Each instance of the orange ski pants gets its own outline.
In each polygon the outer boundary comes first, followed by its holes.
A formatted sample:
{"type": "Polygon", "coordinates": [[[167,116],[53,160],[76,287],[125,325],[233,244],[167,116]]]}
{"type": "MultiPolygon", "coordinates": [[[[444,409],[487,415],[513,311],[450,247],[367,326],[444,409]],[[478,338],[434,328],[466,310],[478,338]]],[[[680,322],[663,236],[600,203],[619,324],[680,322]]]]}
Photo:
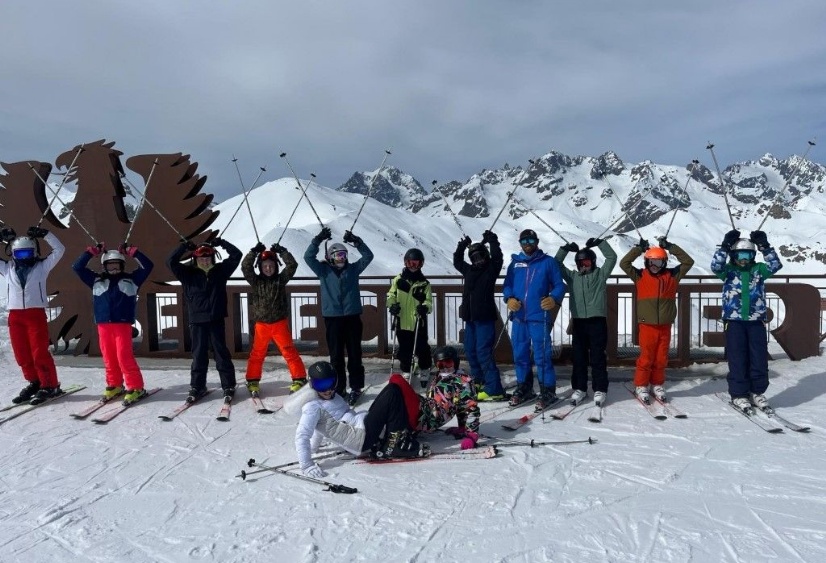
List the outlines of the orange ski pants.
{"type": "Polygon", "coordinates": [[[306,378],[306,371],[305,366],[293,342],[288,319],[284,319],[271,323],[258,322],[255,323],[252,347],[248,361],[246,375],[246,380],[261,380],[263,364],[267,354],[267,350],[270,342],[274,341],[287,364],[292,379],[306,378]]]}
{"type": "Polygon", "coordinates": [[[671,324],[663,325],[656,325],[640,323],[638,327],[640,354],[636,364],[634,379],[634,386],[662,385],[665,381],[665,374],[671,337],[671,324]]]}

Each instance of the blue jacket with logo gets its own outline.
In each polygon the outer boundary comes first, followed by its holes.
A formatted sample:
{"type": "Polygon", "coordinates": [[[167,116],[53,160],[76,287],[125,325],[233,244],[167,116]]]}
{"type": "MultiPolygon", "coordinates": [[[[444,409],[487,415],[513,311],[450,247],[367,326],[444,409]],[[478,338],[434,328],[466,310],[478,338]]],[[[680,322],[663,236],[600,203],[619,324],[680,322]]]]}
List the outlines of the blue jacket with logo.
{"type": "Polygon", "coordinates": [[[512,314],[512,319],[527,322],[537,322],[546,320],[546,311],[541,309],[540,302],[544,297],[550,296],[560,305],[565,293],[565,287],[558,263],[551,257],[545,254],[541,249],[537,249],[530,257],[522,253],[512,255],[512,260],[507,270],[503,288],[503,298],[506,302],[511,296],[521,301],[521,308],[512,314]]]}

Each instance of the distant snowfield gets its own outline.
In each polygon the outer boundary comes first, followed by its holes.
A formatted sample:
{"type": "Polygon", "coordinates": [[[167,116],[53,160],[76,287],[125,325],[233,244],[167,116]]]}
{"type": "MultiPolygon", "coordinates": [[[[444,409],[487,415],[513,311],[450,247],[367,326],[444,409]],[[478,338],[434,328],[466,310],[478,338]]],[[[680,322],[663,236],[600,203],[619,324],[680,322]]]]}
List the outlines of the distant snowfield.
{"type": "MultiPolygon", "coordinates": [[[[672,371],[671,397],[690,417],[660,421],[652,419],[619,383],[612,383],[603,424],[590,423],[577,410],[563,421],[537,420],[510,435],[499,425],[530,409],[526,408],[482,425],[483,433],[509,439],[547,441],[595,439],[596,444],[528,447],[503,443],[497,459],[476,461],[427,461],[379,466],[338,459],[321,461],[330,481],[358,488],[357,495],[325,493],[325,487],[267,472],[243,481],[237,477],[250,458],[272,465],[296,460],[293,442],[296,421],[283,413],[257,415],[241,390],[229,423],[215,420],[221,403],[215,396],[168,423],[157,418],[183,401],[188,385],[188,369],[145,372],[147,384],[165,389],[104,427],[68,417],[95,399],[104,386],[102,368],[58,368],[62,384],[85,383],[87,389],[0,425],[0,560],[29,562],[348,561],[701,562],[826,561],[826,397],[826,359],[800,361],[774,360],[769,395],[783,415],[812,426],[810,434],[768,434],[725,405],[712,393],[725,390],[724,364],[672,371]]],[[[23,384],[8,345],[5,317],[0,328],[0,396],[5,405],[23,384]]],[[[263,389],[271,406],[279,403],[289,375],[281,361],[265,374],[263,389]]],[[[390,369],[386,360],[368,364],[368,401],[376,396],[390,369]]],[[[457,450],[458,444],[442,434],[429,438],[434,450],[457,450]]],[[[217,386],[217,373],[210,371],[209,382],[217,386]]],[[[483,405],[484,413],[502,405],[483,405]]]]}

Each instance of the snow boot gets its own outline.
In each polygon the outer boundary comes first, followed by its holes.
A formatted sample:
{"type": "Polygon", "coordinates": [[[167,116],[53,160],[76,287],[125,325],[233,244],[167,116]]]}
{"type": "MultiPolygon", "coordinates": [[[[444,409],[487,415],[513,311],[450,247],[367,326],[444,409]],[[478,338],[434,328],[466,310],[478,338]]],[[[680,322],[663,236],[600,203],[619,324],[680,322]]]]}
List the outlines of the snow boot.
{"type": "Polygon", "coordinates": [[[582,402],[587,398],[587,392],[582,390],[576,389],[572,394],[570,398],[570,403],[574,406],[578,405],[582,402]]]}
{"type": "Polygon", "coordinates": [[[25,387],[21,390],[18,396],[12,399],[12,403],[19,404],[30,401],[40,389],[40,385],[39,381],[32,381],[25,387]]]}
{"type": "Polygon", "coordinates": [[[58,397],[63,394],[62,389],[59,386],[55,387],[41,387],[40,389],[28,403],[32,405],[37,405],[42,403],[48,400],[53,398],[58,397]]]}
{"type": "Polygon", "coordinates": [[[289,388],[289,393],[291,394],[296,392],[306,385],[308,379],[304,378],[296,378],[298,379],[293,379],[291,384],[289,388]]]}
{"type": "Polygon", "coordinates": [[[650,404],[650,397],[649,390],[648,386],[637,386],[635,390],[635,394],[639,400],[646,404],[650,404]]]}

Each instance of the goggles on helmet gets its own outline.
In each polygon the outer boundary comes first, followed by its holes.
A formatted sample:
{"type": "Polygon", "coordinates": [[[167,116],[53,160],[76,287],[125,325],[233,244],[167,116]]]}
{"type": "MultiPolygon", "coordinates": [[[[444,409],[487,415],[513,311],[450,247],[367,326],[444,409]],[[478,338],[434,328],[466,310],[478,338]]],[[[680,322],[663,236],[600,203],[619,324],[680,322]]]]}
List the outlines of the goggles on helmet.
{"type": "Polygon", "coordinates": [[[348,254],[346,250],[341,250],[333,252],[330,256],[332,260],[336,262],[343,262],[347,260],[348,254]]]}
{"type": "Polygon", "coordinates": [[[311,387],[317,392],[321,393],[332,390],[336,386],[337,380],[336,378],[326,378],[322,379],[311,379],[311,387]]]}
{"type": "Polygon", "coordinates": [[[530,237],[526,237],[519,240],[520,245],[533,245],[537,244],[538,240],[535,238],[530,237]]]}
{"type": "Polygon", "coordinates": [[[35,249],[29,248],[21,248],[13,250],[13,258],[17,260],[24,260],[31,259],[35,257],[35,249]]]}
{"type": "Polygon", "coordinates": [[[212,246],[206,245],[202,245],[195,249],[193,253],[194,257],[210,257],[215,255],[215,250],[212,246]]]}
{"type": "Polygon", "coordinates": [[[666,264],[667,261],[663,259],[650,259],[648,260],[649,266],[659,267],[657,268],[663,268],[666,264]]]}

